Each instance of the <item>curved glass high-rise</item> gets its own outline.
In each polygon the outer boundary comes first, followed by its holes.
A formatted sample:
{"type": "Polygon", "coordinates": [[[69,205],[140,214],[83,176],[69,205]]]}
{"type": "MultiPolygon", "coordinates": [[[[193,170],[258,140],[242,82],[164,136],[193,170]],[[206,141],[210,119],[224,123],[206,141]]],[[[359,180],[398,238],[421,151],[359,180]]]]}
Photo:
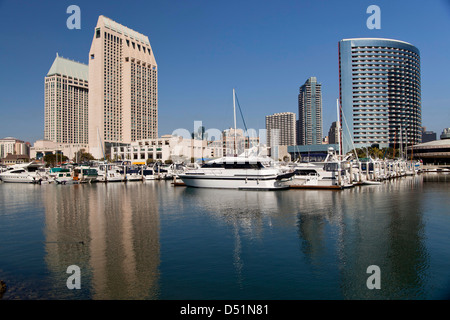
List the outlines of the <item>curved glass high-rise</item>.
{"type": "Polygon", "coordinates": [[[380,148],[402,144],[407,145],[421,143],[421,93],[420,70],[420,52],[416,47],[406,42],[388,39],[370,38],[354,38],[339,41],[339,76],[342,134],[342,152],[347,152],[354,148],[369,146],[377,144],[380,148]]]}

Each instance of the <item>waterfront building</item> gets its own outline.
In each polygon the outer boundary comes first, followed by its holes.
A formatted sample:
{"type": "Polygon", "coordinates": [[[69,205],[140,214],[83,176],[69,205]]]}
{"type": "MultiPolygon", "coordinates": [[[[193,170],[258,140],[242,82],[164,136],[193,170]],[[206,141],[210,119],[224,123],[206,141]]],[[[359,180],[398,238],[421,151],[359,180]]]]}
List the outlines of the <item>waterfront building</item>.
{"type": "Polygon", "coordinates": [[[300,88],[298,98],[298,117],[299,117],[297,125],[297,145],[305,145],[322,144],[322,99],[321,84],[317,82],[316,77],[310,77],[300,88]]]}
{"type": "Polygon", "coordinates": [[[52,65],[45,78],[45,106],[44,129],[44,139],[58,143],[66,143],[70,144],[79,143],[88,144],[88,65],[64,58],[56,54],[56,57],[52,65]]]}
{"type": "Polygon", "coordinates": [[[145,139],[134,141],[128,145],[114,146],[111,147],[111,159],[120,161],[123,160],[129,160],[135,163],[158,162],[164,162],[168,161],[189,163],[193,160],[211,158],[215,156],[214,152],[217,152],[214,147],[209,146],[207,140],[191,139],[187,139],[180,136],[164,135],[159,138],[153,139],[145,139]]]}
{"type": "Polygon", "coordinates": [[[30,162],[30,157],[27,155],[8,154],[6,157],[0,160],[0,164],[5,165],[3,166],[8,166],[17,164],[21,164],[30,162]]]}
{"type": "Polygon", "coordinates": [[[421,102],[420,51],[414,46],[406,42],[388,39],[370,38],[343,39],[338,43],[339,49],[339,79],[341,114],[342,142],[344,153],[352,149],[353,145],[357,148],[378,144],[380,148],[403,144],[416,144],[421,142],[421,102]]]}
{"type": "Polygon", "coordinates": [[[25,155],[29,157],[30,155],[30,143],[17,139],[13,137],[5,137],[7,138],[0,139],[0,159],[5,158],[6,158],[8,154],[17,155],[25,155]]]}
{"type": "Polygon", "coordinates": [[[58,155],[62,155],[66,156],[71,160],[77,161],[76,157],[76,153],[79,151],[84,150],[84,152],[89,152],[89,143],[72,143],[74,144],[66,143],[60,143],[48,140],[42,139],[44,140],[37,140],[34,144],[30,149],[30,158],[35,159],[41,160],[46,155],[53,154],[58,155]]]}
{"type": "Polygon", "coordinates": [[[284,146],[295,145],[296,137],[296,117],[295,113],[289,112],[285,112],[281,113],[275,113],[275,114],[266,116],[266,125],[267,143],[270,148],[280,145],[284,146]]]}
{"type": "Polygon", "coordinates": [[[424,164],[443,164],[447,165],[450,164],[450,128],[445,128],[440,136],[441,140],[436,140],[418,144],[417,145],[409,146],[407,149],[408,158],[418,159],[422,160],[424,164]]]}
{"type": "Polygon", "coordinates": [[[116,22],[104,16],[99,16],[89,53],[89,150],[95,158],[101,158],[110,153],[112,146],[127,145],[136,141],[148,139],[156,139],[158,135],[158,113],[157,63],[148,37],[116,22]]]}

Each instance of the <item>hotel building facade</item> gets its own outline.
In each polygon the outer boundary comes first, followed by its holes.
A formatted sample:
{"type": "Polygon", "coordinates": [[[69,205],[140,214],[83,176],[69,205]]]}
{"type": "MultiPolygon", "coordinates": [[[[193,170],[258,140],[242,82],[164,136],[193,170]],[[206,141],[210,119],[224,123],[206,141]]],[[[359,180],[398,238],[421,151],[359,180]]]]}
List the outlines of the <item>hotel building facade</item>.
{"type": "Polygon", "coordinates": [[[116,22],[104,16],[99,16],[89,54],[89,151],[96,158],[102,158],[111,153],[111,147],[129,144],[135,141],[147,139],[156,139],[158,135],[158,99],[157,76],[157,64],[148,37],[116,22]]]}
{"type": "Polygon", "coordinates": [[[77,144],[88,144],[88,66],[82,63],[74,61],[61,57],[57,54],[55,59],[50,69],[45,78],[45,109],[44,132],[44,139],[50,141],[58,143],[77,144]]]}
{"type": "Polygon", "coordinates": [[[300,88],[298,98],[298,113],[299,119],[297,123],[297,145],[313,145],[322,144],[322,99],[321,84],[317,82],[317,77],[310,77],[300,88]]]}
{"type": "Polygon", "coordinates": [[[296,117],[295,113],[291,112],[285,112],[281,113],[276,113],[272,115],[266,116],[266,125],[267,143],[270,148],[277,146],[286,146],[295,145],[296,135],[296,117]]]}
{"type": "Polygon", "coordinates": [[[372,38],[343,39],[338,43],[339,51],[339,75],[342,139],[342,150],[345,154],[354,147],[359,148],[377,144],[380,148],[392,146],[401,142],[408,144],[421,143],[421,96],[420,55],[419,50],[411,44],[396,40],[372,38]]]}

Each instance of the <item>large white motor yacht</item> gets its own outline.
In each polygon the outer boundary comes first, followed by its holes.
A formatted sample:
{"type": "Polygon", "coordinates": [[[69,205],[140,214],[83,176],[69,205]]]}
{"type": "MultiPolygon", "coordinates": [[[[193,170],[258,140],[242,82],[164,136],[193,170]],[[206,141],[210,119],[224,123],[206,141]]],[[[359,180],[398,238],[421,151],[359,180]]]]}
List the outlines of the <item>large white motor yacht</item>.
{"type": "Polygon", "coordinates": [[[186,186],[202,188],[254,189],[267,190],[289,188],[282,182],[291,177],[294,173],[283,173],[280,169],[276,168],[270,158],[262,157],[247,157],[237,156],[235,157],[225,157],[209,161],[196,169],[187,170],[183,173],[179,174],[179,178],[184,182],[186,186]]]}
{"type": "Polygon", "coordinates": [[[10,169],[1,173],[0,174],[0,178],[3,182],[22,183],[37,183],[41,177],[37,174],[37,170],[43,165],[31,162],[30,163],[20,164],[16,164],[10,169]]]}

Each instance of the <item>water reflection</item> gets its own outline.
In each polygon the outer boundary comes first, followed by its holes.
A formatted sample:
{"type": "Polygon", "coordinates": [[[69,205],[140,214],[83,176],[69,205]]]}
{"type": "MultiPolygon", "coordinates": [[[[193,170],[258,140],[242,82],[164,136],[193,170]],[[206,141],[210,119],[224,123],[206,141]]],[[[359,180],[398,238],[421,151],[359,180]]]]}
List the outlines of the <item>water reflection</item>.
{"type": "Polygon", "coordinates": [[[363,186],[337,193],[311,193],[299,195],[308,205],[301,208],[297,218],[302,252],[311,264],[320,267],[325,261],[326,250],[330,245],[328,237],[334,234],[333,245],[336,249],[341,291],[345,299],[383,299],[388,298],[399,299],[425,296],[423,279],[427,277],[429,265],[429,257],[426,247],[425,240],[422,203],[423,203],[422,177],[413,177],[400,180],[386,182],[380,186],[363,186]],[[368,277],[367,268],[373,264],[381,268],[382,290],[368,290],[366,283],[368,277]]]}
{"type": "Polygon", "coordinates": [[[388,181],[379,186],[364,186],[342,191],[310,190],[292,190],[261,192],[211,189],[175,188],[169,182],[155,181],[148,183],[26,186],[0,184],[0,210],[2,275],[12,285],[4,299],[15,297],[38,297],[62,299],[401,299],[443,298],[448,292],[448,274],[450,251],[448,243],[450,175],[423,175],[388,181]],[[68,275],[65,270],[71,265],[78,265],[82,272],[82,290],[68,290],[65,285],[68,275]],[[375,264],[381,268],[381,290],[369,290],[366,285],[367,267],[375,264]]]}
{"type": "Polygon", "coordinates": [[[43,194],[46,214],[46,260],[50,271],[54,274],[55,286],[61,287],[68,275],[64,272],[69,265],[78,265],[82,271],[82,287],[90,283],[89,292],[83,292],[88,298],[99,299],[157,299],[159,290],[158,285],[159,273],[158,268],[160,260],[158,203],[154,186],[142,188],[139,182],[125,184],[117,183],[90,185],[56,186],[54,191],[43,194]]]}

